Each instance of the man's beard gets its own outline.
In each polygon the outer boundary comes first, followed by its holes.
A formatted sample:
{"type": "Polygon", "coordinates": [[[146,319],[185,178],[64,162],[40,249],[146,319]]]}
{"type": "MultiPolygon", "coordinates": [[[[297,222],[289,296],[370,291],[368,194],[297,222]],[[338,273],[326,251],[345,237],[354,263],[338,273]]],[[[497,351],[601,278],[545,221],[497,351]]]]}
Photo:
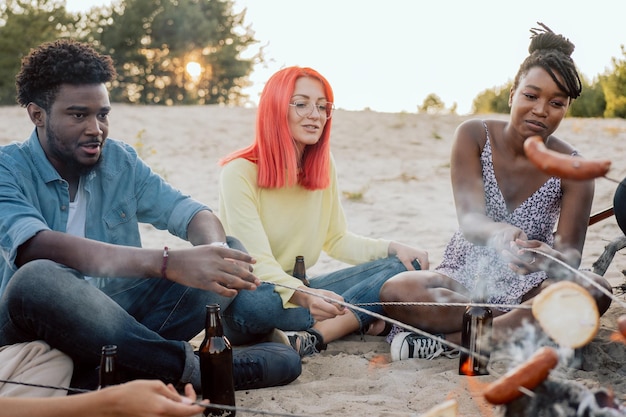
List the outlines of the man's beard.
{"type": "Polygon", "coordinates": [[[98,160],[93,164],[85,164],[81,163],[71,154],[65,153],[60,145],[60,142],[58,138],[51,128],[49,123],[46,126],[46,134],[49,148],[53,156],[67,166],[67,168],[76,172],[81,176],[88,174],[92,171],[101,163],[102,157],[102,152],[98,160]]]}

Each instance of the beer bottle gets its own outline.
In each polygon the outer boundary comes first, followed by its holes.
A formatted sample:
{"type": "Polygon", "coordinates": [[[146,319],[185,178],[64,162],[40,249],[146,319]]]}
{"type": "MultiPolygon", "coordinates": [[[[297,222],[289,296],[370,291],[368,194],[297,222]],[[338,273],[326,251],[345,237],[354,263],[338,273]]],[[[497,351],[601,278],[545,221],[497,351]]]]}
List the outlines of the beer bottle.
{"type": "Polygon", "coordinates": [[[117,358],[117,345],[104,345],[102,348],[101,358],[99,372],[99,381],[98,390],[108,386],[115,385],[120,383],[118,370],[116,362],[117,358]]]}
{"type": "MultiPolygon", "coordinates": [[[[491,308],[469,305],[464,313],[461,332],[462,341],[461,346],[469,350],[471,354],[461,351],[459,362],[459,374],[471,376],[488,374],[487,366],[490,353],[490,348],[492,333],[492,323],[493,317],[491,308]],[[473,355],[475,354],[481,355],[485,360],[473,355]]],[[[473,298],[472,303],[484,303],[484,297],[473,298]]]]}
{"type": "MultiPolygon", "coordinates": [[[[233,357],[231,345],[224,334],[220,316],[220,306],[216,304],[206,305],[206,315],[205,336],[199,348],[199,356],[201,376],[202,399],[209,399],[210,403],[224,405],[235,406],[235,394],[233,374],[233,357]]],[[[203,416],[236,416],[236,411],[223,410],[216,408],[206,407],[203,416]]]]}
{"type": "Polygon", "coordinates": [[[296,278],[300,279],[308,288],[310,285],[308,280],[306,277],[306,270],[303,256],[299,255],[300,256],[296,256],[292,275],[296,278]]]}

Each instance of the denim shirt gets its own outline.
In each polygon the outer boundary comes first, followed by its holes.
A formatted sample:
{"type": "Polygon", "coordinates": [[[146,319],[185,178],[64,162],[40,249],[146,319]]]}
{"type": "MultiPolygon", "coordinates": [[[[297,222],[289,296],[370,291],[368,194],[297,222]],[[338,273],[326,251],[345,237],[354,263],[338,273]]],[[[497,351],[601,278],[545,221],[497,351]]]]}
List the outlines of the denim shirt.
{"type": "MultiPolygon", "coordinates": [[[[188,224],[196,213],[209,208],[177,190],[152,171],[139,157],[131,146],[120,141],[108,138],[105,142],[100,163],[88,174],[81,178],[85,191],[89,195],[85,231],[86,238],[119,245],[141,247],[139,223],[148,223],[161,230],[167,229],[172,234],[186,240],[188,224]]],[[[0,221],[1,269],[0,296],[17,268],[15,263],[18,247],[42,230],[66,231],[70,202],[69,185],[58,173],[48,160],[40,144],[35,130],[28,140],[0,147],[0,221]]],[[[109,279],[95,278],[92,283],[100,288],[109,279]]]]}

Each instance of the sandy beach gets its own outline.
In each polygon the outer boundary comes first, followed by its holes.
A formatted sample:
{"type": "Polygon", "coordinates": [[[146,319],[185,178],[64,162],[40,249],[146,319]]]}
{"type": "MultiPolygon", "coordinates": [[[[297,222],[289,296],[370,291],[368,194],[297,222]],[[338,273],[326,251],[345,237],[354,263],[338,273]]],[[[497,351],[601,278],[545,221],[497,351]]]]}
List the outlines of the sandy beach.
{"type": "MultiPolygon", "coordinates": [[[[333,117],[332,147],[337,166],[344,207],[352,231],[368,236],[388,238],[428,249],[432,268],[440,263],[444,247],[457,226],[449,175],[449,156],[454,130],[460,122],[474,116],[379,113],[368,111],[351,112],[338,109],[333,117]]],[[[270,412],[317,416],[415,416],[448,399],[457,400],[460,416],[500,416],[503,410],[488,404],[481,396],[485,384],[494,380],[493,376],[470,378],[458,375],[458,359],[410,360],[390,363],[389,346],[382,337],[354,335],[333,343],[321,354],[303,359],[303,372],[299,379],[286,387],[236,392],[239,406],[270,412]]],[[[217,208],[218,159],[230,151],[250,143],[254,133],[255,109],[211,106],[169,107],[143,107],[114,104],[110,119],[110,137],[123,140],[136,147],[148,164],[175,186],[212,207],[217,208]]],[[[561,367],[550,378],[573,380],[592,390],[603,388],[612,390],[620,403],[626,403],[626,345],[611,340],[618,316],[626,313],[623,291],[617,288],[622,304],[615,302],[601,320],[601,327],[595,339],[583,349],[581,367],[561,367]]],[[[608,176],[619,181],[626,176],[626,119],[584,119],[566,118],[555,135],[572,143],[587,158],[610,158],[614,164],[608,176]]],[[[612,217],[589,227],[581,268],[590,268],[608,243],[622,234],[612,217]]],[[[25,140],[33,128],[25,110],[16,106],[0,107],[0,144],[25,140]]],[[[144,247],[185,247],[187,243],[147,226],[142,229],[144,247]]],[[[600,177],[597,182],[592,213],[611,206],[617,183],[600,177]]],[[[625,285],[626,251],[618,252],[605,275],[614,287],[625,285]]],[[[310,275],[344,266],[324,256],[316,266],[307,266],[310,275]]],[[[492,117],[507,118],[504,114],[492,117]]],[[[237,415],[256,415],[241,412],[237,415]]]]}

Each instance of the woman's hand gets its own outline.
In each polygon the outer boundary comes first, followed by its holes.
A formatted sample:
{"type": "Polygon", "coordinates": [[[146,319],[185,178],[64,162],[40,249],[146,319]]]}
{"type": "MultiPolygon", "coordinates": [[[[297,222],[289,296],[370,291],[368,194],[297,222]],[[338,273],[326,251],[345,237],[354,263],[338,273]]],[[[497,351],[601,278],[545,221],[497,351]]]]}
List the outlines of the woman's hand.
{"type": "Polygon", "coordinates": [[[486,245],[493,248],[500,252],[510,250],[513,244],[518,240],[526,241],[528,236],[518,227],[505,223],[495,223],[493,229],[490,234],[486,245]]]}
{"type": "Polygon", "coordinates": [[[502,251],[503,256],[509,261],[509,265],[514,272],[521,274],[526,274],[538,271],[553,271],[562,267],[559,261],[563,262],[570,265],[578,258],[578,252],[573,249],[564,253],[557,250],[545,243],[537,240],[526,240],[518,239],[510,244],[510,249],[502,251]]]}
{"type": "Polygon", "coordinates": [[[347,310],[344,306],[333,302],[331,300],[344,301],[343,297],[331,291],[322,289],[317,289],[303,286],[302,289],[309,293],[318,294],[326,298],[324,298],[298,291],[297,290],[289,301],[293,303],[305,308],[309,309],[311,314],[316,321],[321,321],[345,314],[347,310]]]}
{"type": "Polygon", "coordinates": [[[519,239],[514,242],[512,242],[509,249],[502,252],[504,257],[509,261],[511,269],[520,274],[526,274],[538,271],[554,272],[563,268],[562,262],[576,269],[580,258],[580,254],[577,250],[572,249],[561,251],[557,250],[543,242],[535,240],[523,240],[519,239]]]}
{"type": "Polygon", "coordinates": [[[553,251],[550,246],[542,242],[535,240],[527,240],[517,239],[511,242],[508,248],[501,251],[503,258],[509,262],[510,269],[519,274],[527,274],[541,270],[547,265],[546,258],[540,254],[545,253],[550,253],[553,251]],[[531,248],[533,251],[526,250],[531,248]],[[533,252],[536,251],[541,253],[533,252]]]}
{"type": "Polygon", "coordinates": [[[419,264],[420,270],[425,270],[429,269],[429,256],[427,251],[415,248],[396,242],[390,242],[388,249],[388,256],[396,256],[402,263],[408,271],[416,270],[412,263],[416,260],[419,264]]]}

